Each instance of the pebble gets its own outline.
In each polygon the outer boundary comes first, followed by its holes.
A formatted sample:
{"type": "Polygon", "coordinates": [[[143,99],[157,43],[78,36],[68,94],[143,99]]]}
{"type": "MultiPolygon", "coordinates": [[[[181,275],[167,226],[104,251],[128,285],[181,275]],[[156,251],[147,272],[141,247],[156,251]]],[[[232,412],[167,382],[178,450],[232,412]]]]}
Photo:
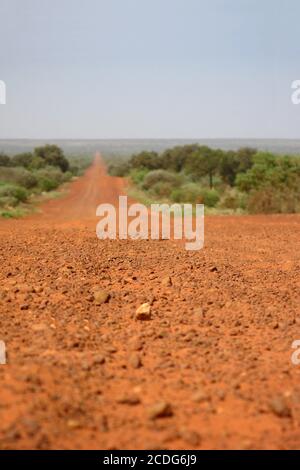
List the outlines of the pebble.
{"type": "Polygon", "coordinates": [[[96,305],[100,305],[108,302],[110,298],[110,294],[107,291],[103,290],[94,290],[94,298],[96,305]]]}
{"type": "Polygon", "coordinates": [[[291,417],[292,413],[290,408],[283,397],[278,396],[278,397],[273,398],[270,402],[270,408],[273,413],[279,417],[283,418],[286,417],[291,417]]]}
{"type": "Polygon", "coordinates": [[[199,403],[203,402],[208,401],[210,400],[210,396],[203,390],[199,390],[193,394],[192,399],[194,402],[199,403]]]}
{"type": "Polygon", "coordinates": [[[149,303],[144,303],[139,306],[136,311],[135,318],[137,320],[150,320],[151,318],[151,307],[149,303]]]}
{"type": "Polygon", "coordinates": [[[127,395],[121,396],[121,397],[117,399],[117,403],[130,405],[133,406],[140,404],[140,398],[137,396],[133,394],[129,394],[127,395]]]}
{"type": "Polygon", "coordinates": [[[129,364],[135,369],[137,369],[141,367],[142,366],[142,362],[140,356],[137,354],[131,354],[129,358],[129,364]]]}
{"type": "Polygon", "coordinates": [[[194,447],[199,445],[201,438],[200,440],[200,436],[197,432],[184,428],[183,427],[180,431],[180,437],[188,444],[194,447]]]}
{"type": "Polygon", "coordinates": [[[38,324],[33,324],[32,327],[31,327],[34,332],[41,332],[46,330],[47,329],[47,325],[43,323],[36,323],[38,324]]]}
{"type": "Polygon", "coordinates": [[[71,419],[67,421],[67,427],[71,429],[77,429],[81,426],[80,425],[79,421],[71,419]]]}
{"type": "Polygon", "coordinates": [[[171,406],[168,402],[161,401],[149,407],[147,411],[148,417],[151,419],[155,419],[160,418],[169,417],[173,416],[173,411],[171,406]]]}
{"type": "Polygon", "coordinates": [[[103,364],[105,363],[105,356],[104,356],[100,354],[98,355],[94,358],[93,364],[94,362],[94,365],[103,364]]]}
{"type": "Polygon", "coordinates": [[[163,278],[161,282],[162,286],[167,287],[171,287],[172,285],[172,280],[170,276],[166,276],[168,277],[163,278]]]}

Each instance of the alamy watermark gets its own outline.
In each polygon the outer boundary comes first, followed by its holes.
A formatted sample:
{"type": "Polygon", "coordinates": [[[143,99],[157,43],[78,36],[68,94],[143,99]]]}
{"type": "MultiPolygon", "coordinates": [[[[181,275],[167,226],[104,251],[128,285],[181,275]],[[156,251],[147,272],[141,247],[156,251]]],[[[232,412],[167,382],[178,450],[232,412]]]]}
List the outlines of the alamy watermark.
{"type": "Polygon", "coordinates": [[[5,365],[6,363],[6,346],[4,342],[5,341],[0,340],[0,365],[5,365]]]}
{"type": "Polygon", "coordinates": [[[4,81],[2,80],[0,80],[0,104],[5,105],[6,103],[6,85],[4,81]]]}
{"type": "Polygon", "coordinates": [[[294,340],[292,344],[292,349],[294,349],[294,351],[291,356],[291,360],[292,364],[296,366],[300,365],[300,340],[294,340]]]}
{"type": "Polygon", "coordinates": [[[116,209],[114,205],[108,203],[99,205],[95,214],[101,218],[97,225],[96,231],[98,239],[118,239],[129,239],[136,240],[149,238],[153,240],[164,239],[185,240],[185,246],[186,250],[200,250],[204,245],[204,204],[198,204],[194,205],[190,204],[151,204],[150,210],[144,205],[139,203],[135,203],[128,206],[128,201],[127,196],[119,196],[119,207],[116,209]]]}
{"type": "Polygon", "coordinates": [[[294,80],[291,85],[291,87],[293,91],[291,95],[291,100],[294,105],[299,105],[300,103],[300,80],[294,80]]]}

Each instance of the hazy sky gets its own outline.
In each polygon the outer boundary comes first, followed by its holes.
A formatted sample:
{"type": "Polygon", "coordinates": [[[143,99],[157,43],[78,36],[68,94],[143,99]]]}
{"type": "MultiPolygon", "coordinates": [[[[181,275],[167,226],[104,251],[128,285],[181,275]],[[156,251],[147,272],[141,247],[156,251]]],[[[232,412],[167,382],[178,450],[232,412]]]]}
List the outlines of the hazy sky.
{"type": "Polygon", "coordinates": [[[291,82],[300,77],[300,0],[179,0],[0,0],[0,79],[7,83],[7,105],[0,105],[0,138],[111,138],[174,137],[178,138],[257,137],[300,137],[300,106],[291,105],[291,82]]]}

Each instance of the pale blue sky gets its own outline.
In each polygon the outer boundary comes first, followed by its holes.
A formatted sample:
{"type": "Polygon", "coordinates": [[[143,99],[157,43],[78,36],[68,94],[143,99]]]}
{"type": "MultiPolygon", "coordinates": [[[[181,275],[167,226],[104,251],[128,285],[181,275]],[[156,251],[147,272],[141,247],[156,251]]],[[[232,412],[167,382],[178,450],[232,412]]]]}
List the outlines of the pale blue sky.
{"type": "Polygon", "coordinates": [[[173,138],[263,137],[278,138],[300,138],[300,106],[291,105],[291,82],[300,77],[300,0],[167,0],[0,0],[0,80],[5,80],[7,87],[7,105],[0,105],[0,138],[173,138]]]}

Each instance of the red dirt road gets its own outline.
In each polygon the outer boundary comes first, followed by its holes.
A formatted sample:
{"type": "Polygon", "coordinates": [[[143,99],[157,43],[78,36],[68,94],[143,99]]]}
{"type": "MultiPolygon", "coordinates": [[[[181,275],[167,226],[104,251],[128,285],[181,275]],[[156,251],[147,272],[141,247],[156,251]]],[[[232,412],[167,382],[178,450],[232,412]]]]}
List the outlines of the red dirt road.
{"type": "Polygon", "coordinates": [[[98,157],[84,176],[72,184],[67,197],[44,204],[42,214],[15,221],[1,221],[0,226],[0,340],[5,340],[9,364],[0,366],[0,449],[171,449],[175,448],[224,449],[293,449],[300,447],[300,367],[291,364],[292,342],[300,337],[300,216],[206,217],[205,249],[195,252],[185,251],[183,245],[170,241],[101,241],[96,238],[96,206],[102,202],[116,203],[123,187],[122,180],[107,176],[98,157]],[[151,321],[134,320],[136,308],[143,302],[152,303],[151,321]],[[110,294],[109,302],[97,305],[93,293],[95,288],[104,290],[110,294]]]}

